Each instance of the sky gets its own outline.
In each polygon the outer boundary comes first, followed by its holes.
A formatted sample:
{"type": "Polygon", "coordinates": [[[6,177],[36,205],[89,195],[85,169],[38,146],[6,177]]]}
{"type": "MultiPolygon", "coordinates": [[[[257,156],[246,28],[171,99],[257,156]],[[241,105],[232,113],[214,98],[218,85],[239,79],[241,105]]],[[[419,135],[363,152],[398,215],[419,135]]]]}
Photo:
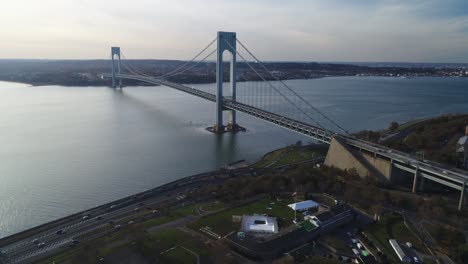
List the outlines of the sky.
{"type": "Polygon", "coordinates": [[[234,31],[242,42],[263,61],[358,61],[379,62],[383,61],[408,62],[453,62],[468,63],[468,0],[408,0],[404,1],[348,0],[168,0],[3,0],[0,6],[0,58],[65,59],[104,59],[109,57],[110,46],[120,46],[128,58],[143,59],[189,59],[216,37],[216,31],[234,31]]]}

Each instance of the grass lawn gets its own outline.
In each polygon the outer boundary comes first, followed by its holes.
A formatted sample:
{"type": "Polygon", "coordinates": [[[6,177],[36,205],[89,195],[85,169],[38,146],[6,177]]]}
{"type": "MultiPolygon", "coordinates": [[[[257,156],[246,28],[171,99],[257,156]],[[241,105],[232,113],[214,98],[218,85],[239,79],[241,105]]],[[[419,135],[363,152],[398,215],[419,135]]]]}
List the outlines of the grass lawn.
{"type": "Polygon", "coordinates": [[[162,230],[153,234],[149,235],[145,240],[145,248],[150,249],[157,252],[163,252],[174,247],[177,247],[172,254],[172,250],[163,255],[170,257],[171,261],[167,261],[167,263],[196,263],[196,257],[191,253],[180,247],[184,247],[192,251],[198,255],[208,255],[208,250],[204,243],[197,237],[195,237],[176,228],[169,228],[171,229],[162,230]],[[181,254],[184,256],[181,258],[177,258],[173,253],[181,254]],[[188,262],[182,262],[186,260],[188,262]]]}
{"type": "Polygon", "coordinates": [[[254,167],[258,168],[262,168],[267,166],[273,162],[276,159],[283,153],[289,149],[287,148],[282,148],[269,153],[262,158],[261,160],[254,164],[254,167]]]}
{"type": "Polygon", "coordinates": [[[406,129],[423,121],[425,120],[423,119],[414,119],[416,120],[412,120],[408,122],[401,124],[399,126],[395,131],[395,132],[399,132],[404,130],[405,129],[406,129]]]}
{"type": "Polygon", "coordinates": [[[389,260],[395,263],[400,263],[396,254],[389,243],[389,239],[395,239],[402,243],[410,242],[418,250],[427,253],[427,251],[422,244],[418,238],[414,236],[412,232],[407,228],[402,217],[398,214],[387,214],[383,216],[382,215],[381,219],[367,230],[365,232],[371,240],[373,240],[374,244],[382,250],[387,256],[389,260]]]}
{"type": "Polygon", "coordinates": [[[169,228],[171,229],[162,230],[153,234],[151,234],[145,242],[145,243],[149,243],[148,246],[155,246],[162,251],[166,250],[177,245],[193,238],[188,234],[175,228],[169,228]]]}
{"type": "Polygon", "coordinates": [[[205,217],[203,217],[192,223],[188,226],[191,228],[198,231],[201,227],[205,227],[207,226],[211,228],[213,232],[217,233],[218,235],[223,236],[233,231],[237,231],[240,227],[240,223],[234,223],[231,216],[236,215],[241,216],[245,214],[268,214],[277,217],[280,229],[291,224],[294,216],[293,212],[288,206],[287,208],[288,201],[281,201],[279,202],[264,198],[263,199],[238,207],[227,210],[205,217]]]}
{"type": "Polygon", "coordinates": [[[207,211],[215,211],[223,209],[225,206],[225,204],[223,202],[219,201],[214,201],[216,202],[204,203],[200,204],[199,206],[202,210],[207,211]]]}
{"type": "Polygon", "coordinates": [[[88,258],[86,261],[89,263],[97,262],[97,256],[101,257],[105,257],[123,248],[129,247],[127,243],[113,246],[105,246],[110,244],[103,239],[97,239],[90,242],[84,243],[88,245],[93,245],[93,247],[87,248],[84,244],[80,244],[70,249],[56,255],[48,258],[40,262],[40,264],[61,263],[76,263],[76,260],[84,257],[82,256],[87,256],[88,258]]]}
{"type": "Polygon", "coordinates": [[[274,167],[279,166],[286,165],[292,163],[308,160],[316,158],[324,154],[319,150],[315,149],[294,148],[289,151],[280,159],[274,165],[274,167]]]}
{"type": "Polygon", "coordinates": [[[161,261],[164,263],[184,264],[197,263],[197,258],[191,253],[181,247],[176,247],[176,248],[164,254],[163,255],[161,261]]]}
{"type": "Polygon", "coordinates": [[[146,221],[137,224],[137,226],[146,229],[150,228],[154,226],[161,225],[175,220],[184,217],[191,215],[195,215],[197,214],[196,209],[198,207],[204,205],[202,204],[193,204],[172,210],[171,210],[165,215],[155,217],[146,221]]]}
{"type": "Polygon", "coordinates": [[[318,227],[314,225],[314,224],[309,221],[304,221],[300,223],[300,226],[306,230],[308,232],[310,232],[316,229],[318,227]]]}

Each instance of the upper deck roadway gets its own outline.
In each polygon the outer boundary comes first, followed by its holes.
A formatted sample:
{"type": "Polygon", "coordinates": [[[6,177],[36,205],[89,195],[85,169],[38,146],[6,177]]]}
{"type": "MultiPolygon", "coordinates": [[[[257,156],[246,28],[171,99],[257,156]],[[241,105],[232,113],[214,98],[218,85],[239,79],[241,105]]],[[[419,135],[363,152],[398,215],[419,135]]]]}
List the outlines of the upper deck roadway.
{"type": "MultiPolygon", "coordinates": [[[[406,153],[394,150],[380,145],[365,141],[349,136],[343,135],[299,121],[277,114],[256,108],[227,98],[223,98],[223,104],[226,109],[235,110],[255,117],[312,138],[320,142],[330,144],[332,137],[340,137],[349,145],[372,154],[377,157],[389,160],[392,164],[392,166],[424,178],[431,180],[460,191],[464,190],[468,192],[468,174],[463,171],[455,170],[434,162],[423,161],[406,153]]],[[[206,92],[183,85],[156,78],[125,74],[117,74],[116,78],[137,80],[159,85],[167,86],[192,95],[214,102],[216,102],[216,96],[206,92]]],[[[102,74],[102,78],[111,78],[112,74],[102,74]]]]}

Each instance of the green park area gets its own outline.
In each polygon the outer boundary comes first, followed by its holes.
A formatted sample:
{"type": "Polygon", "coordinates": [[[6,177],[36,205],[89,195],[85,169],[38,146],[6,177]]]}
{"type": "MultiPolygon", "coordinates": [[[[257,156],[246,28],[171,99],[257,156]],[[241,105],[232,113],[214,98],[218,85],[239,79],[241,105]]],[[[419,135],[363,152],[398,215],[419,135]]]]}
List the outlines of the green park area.
{"type": "Polygon", "coordinates": [[[159,254],[157,258],[163,260],[163,263],[196,263],[196,255],[208,255],[207,249],[203,242],[189,234],[182,231],[176,228],[169,228],[160,230],[153,232],[148,232],[151,228],[179,219],[189,216],[194,216],[199,215],[200,211],[207,212],[217,211],[224,208],[225,204],[218,201],[213,202],[197,203],[169,210],[160,215],[144,221],[138,221],[138,218],[148,213],[137,214],[132,218],[126,218],[120,221],[115,222],[114,224],[122,224],[122,228],[117,230],[108,225],[107,230],[114,231],[102,237],[97,239],[82,242],[74,247],[40,262],[41,264],[58,263],[79,263],[78,260],[83,260],[83,263],[98,263],[101,258],[105,260],[116,258],[123,252],[125,252],[125,258],[129,257],[129,261],[136,261],[135,259],[141,258],[150,259],[155,258],[155,253],[159,254]],[[124,224],[131,220],[136,222],[128,226],[124,224]]]}
{"type": "Polygon", "coordinates": [[[291,201],[284,201],[286,200],[277,201],[276,199],[262,198],[262,199],[237,207],[219,212],[214,214],[203,217],[188,225],[191,228],[195,230],[200,230],[200,228],[208,227],[215,233],[221,236],[223,236],[233,231],[238,231],[240,227],[240,221],[234,222],[233,220],[233,216],[237,216],[258,214],[260,215],[264,214],[277,217],[278,223],[280,229],[291,225],[294,217],[294,212],[287,206],[291,201]]]}
{"type": "Polygon", "coordinates": [[[302,146],[291,146],[276,150],[267,154],[258,162],[254,166],[258,168],[271,167],[277,167],[286,165],[305,161],[317,158],[326,155],[326,149],[322,148],[302,146]]]}
{"type": "Polygon", "coordinates": [[[208,251],[204,244],[199,242],[198,238],[180,230],[175,228],[165,229],[145,237],[145,239],[137,244],[139,253],[145,256],[153,256],[155,253],[159,255],[161,263],[197,263],[197,255],[207,255],[208,251]]]}

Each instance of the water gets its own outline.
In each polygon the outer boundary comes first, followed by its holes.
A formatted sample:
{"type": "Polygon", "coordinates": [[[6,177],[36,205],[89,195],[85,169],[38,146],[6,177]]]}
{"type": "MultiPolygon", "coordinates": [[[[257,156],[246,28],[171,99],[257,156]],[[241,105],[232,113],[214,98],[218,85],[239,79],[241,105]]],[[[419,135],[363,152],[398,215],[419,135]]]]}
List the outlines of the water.
{"type": "MultiPolygon", "coordinates": [[[[311,141],[297,134],[241,114],[237,115],[239,123],[248,129],[247,133],[216,135],[207,132],[204,128],[214,124],[214,104],[165,87],[141,87],[127,88],[122,92],[102,87],[60,87],[56,86],[30,87],[26,85],[0,82],[0,237],[8,235],[43,223],[189,175],[215,169],[227,163],[241,159],[254,161],[268,151],[302,140],[306,142],[311,141]]],[[[422,78],[409,79],[361,77],[341,77],[310,80],[296,80],[287,82],[313,104],[350,131],[385,128],[392,121],[403,121],[447,113],[468,112],[468,79],[422,78]]]]}

